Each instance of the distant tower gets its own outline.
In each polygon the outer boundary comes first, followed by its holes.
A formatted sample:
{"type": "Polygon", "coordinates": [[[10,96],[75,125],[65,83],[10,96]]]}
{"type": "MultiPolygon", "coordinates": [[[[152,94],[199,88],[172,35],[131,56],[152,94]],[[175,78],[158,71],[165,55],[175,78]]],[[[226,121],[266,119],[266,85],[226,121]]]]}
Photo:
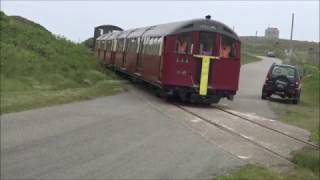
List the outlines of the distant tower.
{"type": "Polygon", "coordinates": [[[278,39],[279,37],[279,32],[278,28],[268,27],[265,31],[265,38],[274,39],[278,39]]]}

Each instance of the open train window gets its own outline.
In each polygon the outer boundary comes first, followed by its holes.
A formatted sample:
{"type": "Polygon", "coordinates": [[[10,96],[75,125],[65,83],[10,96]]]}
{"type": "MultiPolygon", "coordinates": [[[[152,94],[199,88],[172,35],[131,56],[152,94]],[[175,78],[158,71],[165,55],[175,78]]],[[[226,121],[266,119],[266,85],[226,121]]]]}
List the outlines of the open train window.
{"type": "Polygon", "coordinates": [[[226,36],[222,36],[220,46],[220,57],[225,58],[235,58],[236,56],[236,41],[226,36]]]}
{"type": "Polygon", "coordinates": [[[193,43],[192,42],[192,37],[189,35],[181,35],[177,37],[175,51],[177,52],[175,53],[182,54],[192,54],[193,43]]]}
{"type": "Polygon", "coordinates": [[[213,54],[214,52],[215,38],[215,34],[206,32],[200,32],[200,46],[199,53],[202,55],[215,55],[213,54]]]}

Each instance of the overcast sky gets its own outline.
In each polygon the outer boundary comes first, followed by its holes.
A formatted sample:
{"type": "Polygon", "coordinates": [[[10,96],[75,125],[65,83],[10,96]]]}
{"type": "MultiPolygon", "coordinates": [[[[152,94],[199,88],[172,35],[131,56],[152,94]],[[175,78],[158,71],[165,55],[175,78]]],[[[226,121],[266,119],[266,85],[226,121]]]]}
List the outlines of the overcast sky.
{"type": "Polygon", "coordinates": [[[150,2],[144,1],[64,1],[1,1],[1,10],[8,15],[19,15],[25,17],[42,25],[53,33],[62,35],[69,39],[77,42],[82,41],[93,35],[93,28],[98,25],[107,24],[116,25],[124,29],[134,28],[182,20],[197,18],[204,18],[205,15],[210,14],[214,20],[220,21],[232,28],[241,36],[254,35],[257,30],[259,36],[264,35],[264,30],[268,27],[277,27],[280,31],[280,38],[290,39],[291,18],[291,14],[295,12],[295,22],[293,39],[319,42],[319,1],[273,1],[269,2],[265,1],[173,1],[154,1],[150,2]]]}

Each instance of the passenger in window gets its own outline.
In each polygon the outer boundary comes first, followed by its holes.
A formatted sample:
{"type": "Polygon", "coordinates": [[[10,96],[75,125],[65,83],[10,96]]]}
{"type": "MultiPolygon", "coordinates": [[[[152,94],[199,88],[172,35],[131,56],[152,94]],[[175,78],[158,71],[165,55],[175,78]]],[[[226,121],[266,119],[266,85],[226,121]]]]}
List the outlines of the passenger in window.
{"type": "Polygon", "coordinates": [[[187,53],[187,48],[188,44],[186,40],[182,38],[178,39],[178,50],[177,48],[178,53],[187,53]]]}
{"type": "Polygon", "coordinates": [[[230,57],[231,47],[229,45],[225,44],[223,44],[220,50],[220,57],[225,58],[229,58],[230,57]]]}

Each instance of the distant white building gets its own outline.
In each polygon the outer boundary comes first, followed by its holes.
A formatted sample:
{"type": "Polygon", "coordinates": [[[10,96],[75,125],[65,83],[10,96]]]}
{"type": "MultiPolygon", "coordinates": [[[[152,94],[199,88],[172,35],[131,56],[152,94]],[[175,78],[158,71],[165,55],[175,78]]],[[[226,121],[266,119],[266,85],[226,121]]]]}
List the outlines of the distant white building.
{"type": "Polygon", "coordinates": [[[265,38],[279,39],[277,38],[279,38],[279,32],[278,28],[268,27],[265,31],[265,38]]]}

